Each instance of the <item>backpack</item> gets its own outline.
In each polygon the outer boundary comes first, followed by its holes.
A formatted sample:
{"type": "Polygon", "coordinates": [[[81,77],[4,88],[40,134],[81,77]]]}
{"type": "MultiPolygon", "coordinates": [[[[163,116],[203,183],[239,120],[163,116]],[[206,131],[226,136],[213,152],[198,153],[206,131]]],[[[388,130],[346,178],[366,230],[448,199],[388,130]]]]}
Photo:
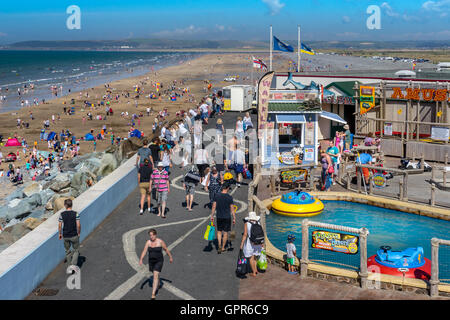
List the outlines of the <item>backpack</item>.
{"type": "Polygon", "coordinates": [[[263,244],[265,239],[264,232],[262,226],[258,223],[252,224],[249,238],[251,243],[255,245],[259,245],[263,244]]]}

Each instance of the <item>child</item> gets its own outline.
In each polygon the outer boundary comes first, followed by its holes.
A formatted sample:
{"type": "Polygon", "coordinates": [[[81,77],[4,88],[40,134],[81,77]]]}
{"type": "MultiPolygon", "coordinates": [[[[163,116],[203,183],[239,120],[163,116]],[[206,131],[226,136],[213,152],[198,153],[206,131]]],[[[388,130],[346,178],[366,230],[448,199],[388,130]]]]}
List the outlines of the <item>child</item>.
{"type": "Polygon", "coordinates": [[[286,245],[287,253],[288,273],[294,275],[299,273],[294,270],[295,259],[296,255],[296,247],[293,242],[295,241],[295,236],[291,234],[289,234],[287,239],[288,243],[286,245]]]}

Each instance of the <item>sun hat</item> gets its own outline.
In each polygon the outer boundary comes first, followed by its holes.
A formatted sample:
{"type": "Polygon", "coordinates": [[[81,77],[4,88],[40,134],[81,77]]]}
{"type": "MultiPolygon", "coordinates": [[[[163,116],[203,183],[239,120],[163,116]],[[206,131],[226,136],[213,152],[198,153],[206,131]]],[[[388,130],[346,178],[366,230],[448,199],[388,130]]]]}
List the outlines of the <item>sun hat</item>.
{"type": "Polygon", "coordinates": [[[164,167],[163,162],[158,162],[157,167],[164,167]]]}
{"type": "Polygon", "coordinates": [[[228,172],[224,174],[224,180],[229,180],[233,179],[233,174],[229,172],[228,172]]]}
{"type": "Polygon", "coordinates": [[[247,221],[251,220],[255,221],[259,221],[260,219],[260,217],[256,215],[256,212],[249,212],[249,216],[244,219],[247,221]]]}

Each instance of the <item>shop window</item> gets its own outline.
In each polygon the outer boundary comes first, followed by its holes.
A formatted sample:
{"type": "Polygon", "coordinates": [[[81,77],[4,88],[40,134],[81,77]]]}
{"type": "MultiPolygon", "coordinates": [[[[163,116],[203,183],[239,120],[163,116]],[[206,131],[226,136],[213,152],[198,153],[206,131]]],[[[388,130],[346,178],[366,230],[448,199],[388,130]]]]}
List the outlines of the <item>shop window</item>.
{"type": "Polygon", "coordinates": [[[295,124],[279,123],[278,126],[279,144],[282,145],[294,145],[301,144],[302,142],[302,135],[303,125],[301,124],[295,124]]]}

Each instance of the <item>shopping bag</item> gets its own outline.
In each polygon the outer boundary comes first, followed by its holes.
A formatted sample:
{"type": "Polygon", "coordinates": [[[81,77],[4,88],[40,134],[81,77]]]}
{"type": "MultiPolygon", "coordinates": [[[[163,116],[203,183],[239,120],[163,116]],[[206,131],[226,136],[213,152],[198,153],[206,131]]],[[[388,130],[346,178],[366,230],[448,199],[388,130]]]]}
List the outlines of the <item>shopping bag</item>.
{"type": "Polygon", "coordinates": [[[209,225],[208,225],[206,230],[204,234],[204,239],[208,241],[213,241],[215,238],[215,228],[212,223],[209,225]]]}
{"type": "Polygon", "coordinates": [[[257,262],[257,267],[261,270],[266,270],[267,268],[268,263],[267,262],[267,258],[264,248],[261,252],[261,254],[257,262]]]}
{"type": "Polygon", "coordinates": [[[237,277],[241,278],[245,277],[245,276],[248,271],[248,264],[247,260],[244,255],[242,250],[240,250],[237,261],[236,274],[237,277]]]}

